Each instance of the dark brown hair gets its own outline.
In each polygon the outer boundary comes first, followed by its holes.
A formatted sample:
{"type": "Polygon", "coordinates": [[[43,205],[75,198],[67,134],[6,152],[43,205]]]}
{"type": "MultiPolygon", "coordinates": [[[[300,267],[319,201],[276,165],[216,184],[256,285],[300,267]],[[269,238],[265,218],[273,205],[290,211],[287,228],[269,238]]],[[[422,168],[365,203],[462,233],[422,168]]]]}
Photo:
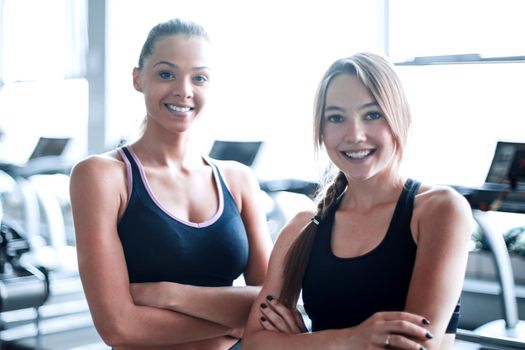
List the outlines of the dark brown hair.
{"type": "Polygon", "coordinates": [[[200,37],[209,42],[209,36],[203,27],[195,22],[183,20],[178,18],[159,23],[151,29],[143,46],[139,57],[138,68],[140,71],[143,67],[145,59],[151,56],[155,43],[162,37],[181,34],[190,37],[200,37]]]}

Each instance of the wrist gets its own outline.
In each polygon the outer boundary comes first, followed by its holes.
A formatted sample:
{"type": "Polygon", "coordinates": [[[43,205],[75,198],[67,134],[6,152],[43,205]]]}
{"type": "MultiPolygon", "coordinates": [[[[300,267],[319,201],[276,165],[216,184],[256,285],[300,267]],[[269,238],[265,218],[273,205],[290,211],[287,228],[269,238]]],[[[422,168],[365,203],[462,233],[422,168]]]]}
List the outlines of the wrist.
{"type": "Polygon", "coordinates": [[[342,349],[346,349],[349,347],[350,341],[351,336],[352,338],[353,332],[353,328],[342,328],[344,329],[339,329],[331,331],[334,334],[329,334],[329,337],[334,340],[333,345],[335,345],[330,348],[335,350],[342,349]]]}

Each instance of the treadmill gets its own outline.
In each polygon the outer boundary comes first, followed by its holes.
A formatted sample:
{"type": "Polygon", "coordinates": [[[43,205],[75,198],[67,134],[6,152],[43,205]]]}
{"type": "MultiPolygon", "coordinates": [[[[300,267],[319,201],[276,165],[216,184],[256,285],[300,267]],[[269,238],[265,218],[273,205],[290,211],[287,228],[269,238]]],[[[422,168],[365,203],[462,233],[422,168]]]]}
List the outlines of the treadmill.
{"type": "Polygon", "coordinates": [[[515,293],[514,277],[508,251],[502,234],[493,231],[486,220],[486,212],[494,211],[525,214],[525,143],[498,141],[496,145],[492,161],[484,184],[479,187],[468,187],[452,186],[459,192],[464,195],[471,205],[473,212],[473,216],[480,228],[492,256],[497,274],[501,298],[503,319],[495,320],[482,325],[473,331],[458,330],[457,339],[466,341],[475,342],[483,346],[479,349],[525,349],[525,321],[519,321],[517,301],[515,293]]]}
{"type": "Polygon", "coordinates": [[[525,143],[498,141],[496,146],[491,164],[484,183],[482,186],[476,188],[453,186],[467,198],[473,209],[477,209],[483,211],[499,211],[525,214],[525,143]]]}

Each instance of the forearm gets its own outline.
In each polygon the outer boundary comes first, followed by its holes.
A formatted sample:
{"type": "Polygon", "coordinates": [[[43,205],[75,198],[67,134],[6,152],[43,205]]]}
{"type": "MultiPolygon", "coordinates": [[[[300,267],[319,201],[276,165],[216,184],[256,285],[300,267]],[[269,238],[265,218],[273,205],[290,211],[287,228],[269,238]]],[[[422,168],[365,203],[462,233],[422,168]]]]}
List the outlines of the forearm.
{"type": "Polygon", "coordinates": [[[168,299],[166,307],[172,310],[189,315],[228,327],[233,328],[240,328],[245,326],[252,305],[260,290],[260,287],[252,286],[224,287],[202,287],[187,285],[177,285],[177,290],[172,289],[172,297],[168,299]]]}
{"type": "Polygon", "coordinates": [[[106,343],[113,346],[156,346],[181,344],[220,337],[232,334],[233,329],[208,321],[172,311],[152,307],[134,306],[127,311],[119,313],[120,317],[108,317],[101,322],[95,322],[98,331],[106,343]]]}
{"type": "Polygon", "coordinates": [[[343,339],[345,330],[329,330],[317,332],[292,334],[290,333],[281,333],[272,331],[260,330],[244,334],[242,346],[243,350],[252,350],[267,349],[280,350],[299,349],[310,350],[325,349],[329,350],[342,349],[348,349],[348,345],[344,347],[343,339]]]}

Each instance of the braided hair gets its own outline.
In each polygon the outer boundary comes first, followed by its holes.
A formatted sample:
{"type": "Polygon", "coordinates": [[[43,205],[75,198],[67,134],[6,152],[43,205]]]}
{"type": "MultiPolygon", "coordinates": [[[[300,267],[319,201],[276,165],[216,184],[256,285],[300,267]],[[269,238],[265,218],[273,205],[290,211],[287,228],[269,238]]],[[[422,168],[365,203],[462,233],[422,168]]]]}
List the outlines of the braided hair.
{"type": "MultiPolygon", "coordinates": [[[[395,148],[394,155],[394,169],[398,168],[402,157],[411,123],[411,117],[406,97],[401,82],[396,73],[392,64],[384,57],[373,53],[363,52],[335,61],[329,68],[319,84],[314,105],[314,144],[317,155],[323,146],[324,113],[326,97],[328,88],[333,78],[341,74],[355,75],[369,91],[381,109],[393,135],[395,148]]],[[[322,187],[327,188],[319,194],[316,199],[317,207],[315,215],[311,222],[306,225],[286,254],[283,275],[283,285],[280,296],[280,301],[288,307],[295,307],[298,300],[309,258],[318,228],[318,223],[325,218],[343,194],[349,184],[344,172],[338,171],[329,176],[322,187]]]]}
{"type": "Polygon", "coordinates": [[[306,225],[301,233],[292,245],[286,256],[286,262],[283,274],[284,278],[282,291],[279,300],[288,307],[292,307],[296,305],[302,285],[304,275],[319,223],[325,218],[347,187],[347,180],[345,174],[340,171],[327,188],[318,201],[316,213],[310,222],[306,225]]]}

